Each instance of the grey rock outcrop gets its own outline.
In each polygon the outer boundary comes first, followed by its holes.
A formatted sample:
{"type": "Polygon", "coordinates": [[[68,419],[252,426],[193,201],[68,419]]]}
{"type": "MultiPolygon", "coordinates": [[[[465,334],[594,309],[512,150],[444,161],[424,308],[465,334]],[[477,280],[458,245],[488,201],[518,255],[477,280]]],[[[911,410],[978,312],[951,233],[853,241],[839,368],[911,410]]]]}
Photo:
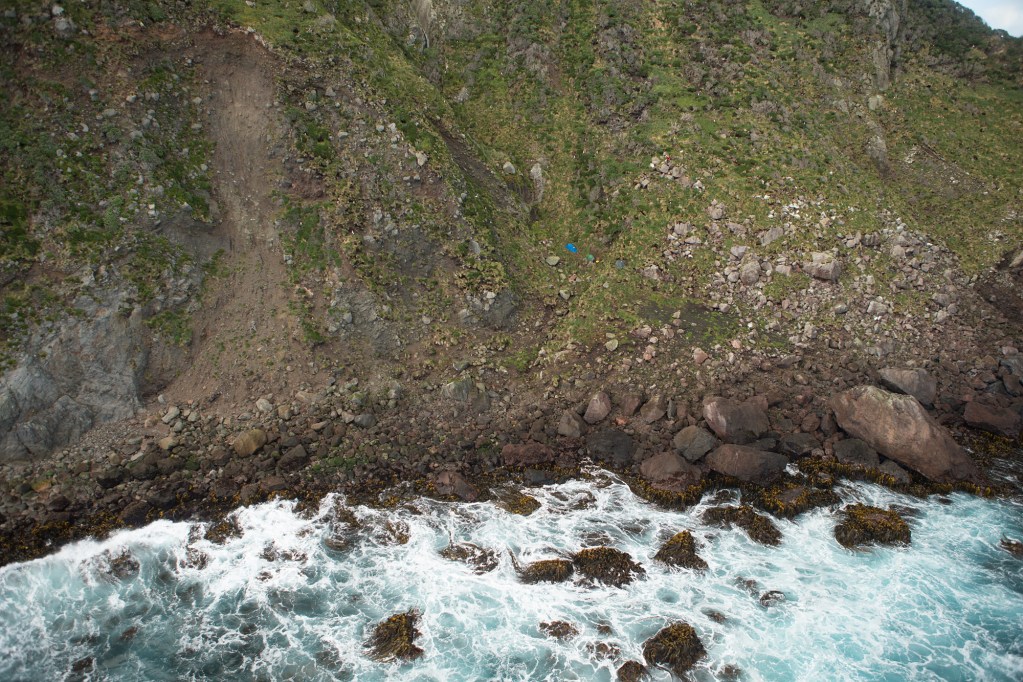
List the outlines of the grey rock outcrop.
{"type": "Polygon", "coordinates": [[[887,367],[879,371],[880,381],[885,388],[897,392],[913,396],[922,404],[928,407],[932,405],[936,396],[937,388],[936,380],[925,370],[919,368],[913,369],[903,369],[887,367]]]}
{"type": "Polygon", "coordinates": [[[709,452],[719,445],[720,441],[705,429],[695,426],[686,426],[673,437],[673,446],[678,453],[688,461],[694,463],[700,460],[709,452]]]}
{"type": "Polygon", "coordinates": [[[839,394],[831,401],[837,423],[848,434],[864,441],[880,453],[902,465],[920,473],[930,480],[938,482],[968,481],[981,482],[982,476],[976,465],[945,429],[935,422],[915,398],[889,392],[874,386],[859,386],[839,394]]]}
{"type": "Polygon", "coordinates": [[[706,400],[703,407],[703,415],[711,429],[720,438],[727,443],[745,444],[757,440],[771,428],[766,414],[759,404],[754,401],[739,402],[719,397],[713,397],[706,400]]]}
{"type": "Polygon", "coordinates": [[[30,352],[23,354],[16,366],[0,380],[0,460],[22,459],[42,456],[79,438],[94,425],[131,416],[141,407],[139,397],[149,355],[146,339],[149,335],[139,308],[127,315],[121,312],[125,296],[124,292],[112,292],[101,298],[80,297],[73,306],[83,314],[64,318],[54,330],[39,329],[27,343],[30,352]]]}

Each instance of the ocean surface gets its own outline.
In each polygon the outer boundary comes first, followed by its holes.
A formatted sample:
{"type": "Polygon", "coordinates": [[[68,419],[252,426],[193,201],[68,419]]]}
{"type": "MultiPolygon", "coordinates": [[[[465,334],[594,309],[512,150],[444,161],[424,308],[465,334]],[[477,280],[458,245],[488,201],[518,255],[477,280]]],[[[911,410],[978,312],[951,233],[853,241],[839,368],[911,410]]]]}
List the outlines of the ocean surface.
{"type": "MultiPolygon", "coordinates": [[[[598,472],[596,478],[529,490],[543,505],[529,517],[515,516],[489,503],[457,504],[421,499],[389,511],[353,507],[362,527],[346,550],[328,548],[334,499],[325,499],[318,514],[298,514],[290,502],[279,501],[236,510],[241,533],[220,546],[202,538],[202,524],[159,522],[100,541],[79,541],[45,558],[0,569],[0,679],[9,682],[71,680],[362,680],[614,680],[617,667],[627,659],[642,660],[642,643],[669,622],[682,619],[695,627],[708,653],[692,674],[694,680],[1002,680],[1023,681],[1023,561],[999,546],[1003,536],[1023,540],[1023,504],[1017,499],[989,501],[962,494],[922,501],[862,482],[841,487],[842,500],[903,508],[913,533],[909,547],[847,550],[833,539],[837,510],[819,509],[792,521],[776,520],[784,535],[780,547],[758,546],[741,531],[705,526],[699,518],[711,499],[685,512],[663,511],[640,499],[610,474],[598,472]],[[510,553],[522,564],[603,544],[628,552],[647,573],[624,588],[520,583],[510,553]],[[410,663],[378,663],[364,646],[378,621],[417,608],[423,657],[410,663]],[[710,568],[702,573],[662,566],[652,559],[664,539],[691,529],[710,568]],[[496,550],[497,569],[481,574],[438,553],[453,540],[496,550]],[[570,622],[580,634],[562,642],[543,634],[538,624],[557,620],[570,622]],[[784,593],[784,601],[765,607],[759,597],[770,590],[784,593]],[[407,529],[408,542],[394,542],[407,529]]],[[[670,680],[670,672],[654,669],[649,680],[670,680]]]]}

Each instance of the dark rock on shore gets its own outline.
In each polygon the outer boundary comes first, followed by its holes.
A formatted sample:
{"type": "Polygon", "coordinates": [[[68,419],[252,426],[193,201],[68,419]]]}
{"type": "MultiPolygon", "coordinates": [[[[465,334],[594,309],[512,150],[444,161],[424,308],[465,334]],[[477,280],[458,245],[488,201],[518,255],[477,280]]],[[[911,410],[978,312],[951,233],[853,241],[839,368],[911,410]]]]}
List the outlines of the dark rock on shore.
{"type": "Polygon", "coordinates": [[[913,369],[901,369],[888,367],[879,371],[880,384],[892,391],[913,396],[923,405],[928,407],[933,405],[936,396],[937,388],[936,380],[925,370],[919,368],[913,369]]]}
{"type": "Polygon", "coordinates": [[[667,668],[680,677],[684,677],[688,671],[701,659],[707,654],[695,630],[692,626],[684,622],[676,622],[667,626],[645,642],[643,648],[644,657],[648,665],[659,665],[667,668]]]}
{"type": "Polygon", "coordinates": [[[725,443],[746,444],[757,440],[769,431],[770,425],[763,405],[757,400],[739,402],[720,397],[711,397],[705,401],[703,408],[703,416],[712,431],[725,443]]]}
{"type": "Polygon", "coordinates": [[[376,661],[385,662],[397,660],[406,661],[413,660],[423,655],[424,650],[414,644],[415,640],[420,634],[416,627],[420,614],[414,609],[404,613],[394,614],[374,628],[373,634],[366,645],[370,650],[371,655],[376,661]]]}
{"type": "Polygon", "coordinates": [[[556,458],[556,453],[548,446],[540,443],[529,442],[520,444],[509,444],[504,446],[501,453],[505,466],[528,466],[553,462],[556,458]]]}
{"type": "Polygon", "coordinates": [[[645,574],[644,569],[627,554],[613,548],[601,546],[581,550],[573,556],[573,564],[575,568],[585,579],[611,586],[620,587],[632,582],[635,577],[645,574]]]}
{"type": "Polygon", "coordinates": [[[838,424],[847,433],[866,442],[880,453],[902,465],[917,471],[932,481],[947,483],[961,481],[980,483],[983,478],[977,466],[944,428],[938,425],[913,396],[895,394],[873,386],[859,386],[839,394],[831,401],[838,424]]]}
{"type": "Polygon", "coordinates": [[[585,423],[582,418],[574,410],[565,410],[559,422],[557,431],[559,435],[571,438],[580,438],[585,429],[585,423]]]}
{"type": "Polygon", "coordinates": [[[475,573],[480,574],[492,571],[497,567],[499,562],[497,553],[493,550],[480,547],[472,543],[456,543],[452,541],[447,547],[440,551],[440,555],[447,559],[464,563],[472,567],[475,573]]]}
{"type": "Polygon", "coordinates": [[[970,426],[992,433],[1010,438],[1019,438],[1023,421],[1020,414],[1013,409],[986,404],[976,401],[970,401],[966,406],[964,413],[964,419],[970,426]]]}
{"type": "Polygon", "coordinates": [[[438,473],[435,478],[434,485],[439,495],[452,495],[464,501],[476,501],[479,497],[479,490],[472,484],[461,474],[455,471],[447,470],[438,473]]]}
{"type": "Polygon", "coordinates": [[[678,432],[674,437],[672,443],[675,450],[689,462],[696,463],[721,443],[721,442],[705,429],[697,426],[687,426],[678,432]]]}
{"type": "Polygon", "coordinates": [[[861,504],[853,504],[843,509],[843,518],[836,527],[834,533],[839,543],[848,548],[874,544],[888,545],[909,544],[911,536],[908,524],[897,512],[861,504]]]}
{"type": "Polygon", "coordinates": [[[670,566],[682,567],[697,570],[704,570],[708,568],[706,561],[699,556],[696,550],[696,543],[690,531],[686,530],[678,533],[673,536],[663,544],[653,558],[670,566]]]}
{"type": "Polygon", "coordinates": [[[555,559],[543,560],[531,563],[520,567],[512,554],[512,559],[520,580],[524,583],[531,584],[542,582],[563,582],[571,577],[574,569],[572,561],[564,559],[555,559]]]}
{"type": "Polygon", "coordinates": [[[839,463],[867,468],[877,468],[880,464],[880,459],[876,451],[866,442],[858,438],[850,438],[839,441],[834,444],[834,454],[839,463]]]}
{"type": "Polygon", "coordinates": [[[598,392],[592,396],[583,415],[583,419],[586,423],[595,424],[603,420],[610,414],[612,407],[611,399],[606,392],[598,392]]]}
{"type": "Polygon", "coordinates": [[[725,444],[719,447],[706,457],[706,464],[714,471],[747,482],[766,484],[782,476],[789,460],[783,455],[740,445],[725,444]]]}
{"type": "Polygon", "coordinates": [[[570,623],[566,621],[556,620],[557,621],[541,622],[538,627],[540,631],[553,638],[562,641],[571,639],[579,634],[578,629],[570,623]]]}
{"type": "Polygon", "coordinates": [[[702,473],[699,468],[691,464],[677,454],[670,452],[665,452],[653,456],[643,461],[640,466],[640,472],[643,477],[652,482],[659,482],[671,479],[676,479],[683,485],[694,485],[700,480],[702,473]]]}
{"type": "Polygon", "coordinates": [[[750,501],[757,507],[777,516],[790,519],[804,512],[818,507],[836,505],[841,501],[839,495],[829,488],[823,488],[790,481],[786,481],[778,484],[752,491],[749,496],[750,501]]]}
{"type": "Polygon", "coordinates": [[[587,438],[586,444],[588,453],[594,460],[618,467],[624,467],[632,464],[633,458],[636,448],[636,443],[631,436],[618,429],[606,429],[591,433],[587,438]]]}
{"type": "Polygon", "coordinates": [[[781,541],[781,533],[772,521],[767,517],[757,513],[753,508],[747,505],[740,506],[726,506],[716,507],[706,510],[703,514],[703,521],[708,524],[730,528],[734,525],[739,527],[746,531],[750,538],[756,542],[766,545],[778,545],[781,541]]]}
{"type": "Polygon", "coordinates": [[[813,450],[820,447],[819,441],[812,435],[808,433],[794,433],[782,437],[778,442],[777,449],[780,453],[793,458],[799,458],[809,456],[813,450]]]}

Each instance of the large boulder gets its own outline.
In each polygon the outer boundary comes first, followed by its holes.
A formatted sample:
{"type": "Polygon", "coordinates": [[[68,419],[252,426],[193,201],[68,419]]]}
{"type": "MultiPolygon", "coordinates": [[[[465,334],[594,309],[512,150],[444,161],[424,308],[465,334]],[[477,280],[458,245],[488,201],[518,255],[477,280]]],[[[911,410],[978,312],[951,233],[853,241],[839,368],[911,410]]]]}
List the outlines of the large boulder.
{"type": "Polygon", "coordinates": [[[936,396],[937,386],[936,380],[925,370],[920,368],[911,369],[889,368],[880,369],[879,378],[883,386],[895,392],[914,396],[923,406],[932,406],[936,396]]]}
{"type": "Polygon", "coordinates": [[[502,458],[506,466],[528,466],[553,462],[556,458],[556,454],[549,446],[535,442],[529,442],[520,444],[507,444],[502,449],[502,458]]]}
{"type": "Polygon", "coordinates": [[[695,463],[720,444],[719,440],[706,430],[697,426],[687,426],[678,432],[673,439],[673,446],[676,451],[689,462],[695,463]]]}
{"type": "Polygon", "coordinates": [[[597,461],[623,467],[632,464],[634,453],[637,445],[631,436],[617,429],[606,429],[589,434],[586,443],[588,454],[597,461]]]}
{"type": "Polygon", "coordinates": [[[970,426],[996,434],[1016,439],[1020,434],[1021,428],[1021,415],[1014,410],[985,404],[974,401],[967,404],[964,414],[964,419],[970,426]]]}
{"type": "Polygon", "coordinates": [[[240,457],[249,457],[261,449],[267,443],[267,435],[264,430],[256,428],[244,432],[238,435],[232,444],[235,453],[240,457]]]}
{"type": "Polygon", "coordinates": [[[719,447],[707,456],[706,463],[714,471],[747,482],[762,484],[769,483],[782,475],[789,461],[784,455],[739,445],[726,444],[719,447]]]}
{"type": "Polygon", "coordinates": [[[697,482],[701,475],[699,468],[691,464],[677,454],[670,452],[664,452],[653,456],[643,461],[640,466],[640,474],[649,481],[661,481],[674,478],[680,478],[697,482]]]}
{"type": "Polygon", "coordinates": [[[843,392],[834,397],[831,403],[838,424],[848,434],[864,441],[880,453],[902,465],[918,472],[930,480],[937,482],[969,481],[981,482],[983,477],[976,465],[945,429],[929,416],[917,399],[911,396],[895,394],[874,386],[859,386],[843,392]]]}
{"type": "Polygon", "coordinates": [[[770,427],[767,415],[760,403],[753,401],[740,402],[720,397],[711,397],[704,402],[703,415],[712,431],[726,443],[745,444],[755,441],[769,431],[770,427]]]}
{"type": "Polygon", "coordinates": [[[582,418],[573,410],[566,410],[563,413],[558,426],[558,434],[570,438],[579,438],[582,434],[585,428],[585,424],[582,418]]]}
{"type": "Polygon", "coordinates": [[[612,407],[610,396],[605,392],[598,392],[592,396],[588,404],[585,412],[583,418],[588,424],[595,424],[606,418],[611,411],[612,407]]]}

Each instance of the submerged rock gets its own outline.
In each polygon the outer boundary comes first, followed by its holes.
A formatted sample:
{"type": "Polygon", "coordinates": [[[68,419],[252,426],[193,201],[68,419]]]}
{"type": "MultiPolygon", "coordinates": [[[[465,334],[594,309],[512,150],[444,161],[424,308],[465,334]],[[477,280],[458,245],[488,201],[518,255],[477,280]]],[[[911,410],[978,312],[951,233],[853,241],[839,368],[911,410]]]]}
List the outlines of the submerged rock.
{"type": "Polygon", "coordinates": [[[464,563],[472,567],[475,573],[480,574],[492,571],[497,567],[499,562],[497,553],[493,550],[480,547],[472,543],[456,543],[452,541],[447,547],[440,551],[440,555],[447,559],[464,563]]]}
{"type": "Polygon", "coordinates": [[[540,631],[555,639],[564,641],[573,638],[579,634],[578,629],[569,622],[557,620],[548,622],[540,622],[539,627],[540,631]]]}
{"type": "Polygon", "coordinates": [[[838,542],[848,548],[873,544],[890,545],[910,543],[911,535],[909,526],[897,512],[861,504],[853,504],[843,509],[843,519],[835,528],[834,533],[838,542]]]}
{"type": "Polygon", "coordinates": [[[757,513],[753,508],[747,505],[740,506],[724,506],[714,507],[705,511],[702,517],[704,523],[730,528],[734,525],[739,527],[746,531],[750,538],[756,542],[766,545],[778,545],[781,541],[781,533],[772,521],[767,517],[757,513]]]}
{"type": "Polygon", "coordinates": [[[976,465],[945,429],[938,424],[912,396],[895,394],[873,386],[860,386],[841,393],[831,401],[839,426],[850,435],[864,441],[880,453],[902,465],[918,472],[930,480],[945,483],[960,481],[982,482],[982,474],[976,465]]]}
{"type": "Polygon", "coordinates": [[[423,656],[424,650],[413,643],[420,633],[415,626],[421,616],[417,610],[413,609],[403,613],[395,614],[375,627],[372,636],[366,645],[371,651],[371,655],[376,661],[385,662],[396,660],[408,661],[423,656]]]}
{"type": "Polygon", "coordinates": [[[706,655],[706,651],[695,630],[690,624],[680,621],[668,625],[644,643],[643,650],[644,657],[649,665],[660,665],[669,669],[677,676],[682,677],[702,658],[706,655]]]}
{"type": "Polygon", "coordinates": [[[759,600],[762,607],[769,608],[778,605],[786,601],[786,597],[783,592],[776,590],[771,590],[760,595],[759,600]]]}
{"type": "Polygon", "coordinates": [[[654,559],[668,565],[699,570],[704,570],[708,568],[707,563],[697,553],[695,540],[690,531],[686,530],[676,534],[664,543],[655,555],[654,559]]]}
{"type": "Polygon", "coordinates": [[[1023,558],[1023,542],[1003,537],[1000,541],[1000,547],[1014,556],[1019,558],[1023,558]]]}
{"type": "Polygon", "coordinates": [[[645,574],[645,570],[626,553],[609,547],[602,546],[580,550],[573,557],[573,564],[576,570],[587,579],[615,587],[619,587],[631,583],[634,577],[645,574]]]}

